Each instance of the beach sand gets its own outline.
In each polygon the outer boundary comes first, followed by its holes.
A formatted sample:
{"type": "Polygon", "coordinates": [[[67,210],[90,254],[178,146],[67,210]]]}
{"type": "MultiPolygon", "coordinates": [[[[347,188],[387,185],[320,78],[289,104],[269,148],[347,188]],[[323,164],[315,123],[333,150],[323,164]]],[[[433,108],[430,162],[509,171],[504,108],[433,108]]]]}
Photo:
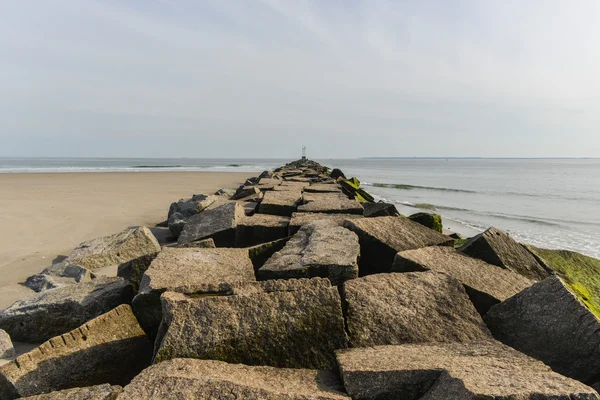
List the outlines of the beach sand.
{"type": "Polygon", "coordinates": [[[132,226],[152,226],[166,219],[169,206],[173,201],[200,193],[212,193],[222,187],[238,187],[251,173],[193,172],[143,172],[139,173],[55,173],[33,174],[0,174],[0,309],[9,307],[14,301],[34,293],[18,283],[48,267],[56,257],[67,256],[80,242],[118,232],[132,226]]]}

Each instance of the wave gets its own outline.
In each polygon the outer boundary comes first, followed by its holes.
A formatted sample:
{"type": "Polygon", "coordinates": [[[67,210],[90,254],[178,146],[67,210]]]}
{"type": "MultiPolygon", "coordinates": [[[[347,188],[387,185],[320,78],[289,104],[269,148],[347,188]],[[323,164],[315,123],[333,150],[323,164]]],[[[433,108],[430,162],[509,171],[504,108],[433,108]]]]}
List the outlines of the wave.
{"type": "Polygon", "coordinates": [[[476,193],[475,191],[460,189],[447,188],[435,187],[424,186],[404,184],[379,183],[378,183],[371,184],[367,184],[367,186],[396,189],[401,190],[412,190],[416,189],[436,191],[452,192],[467,193],[476,193]]]}
{"type": "Polygon", "coordinates": [[[127,168],[180,168],[183,166],[181,165],[136,165],[138,166],[133,166],[127,168]]]}

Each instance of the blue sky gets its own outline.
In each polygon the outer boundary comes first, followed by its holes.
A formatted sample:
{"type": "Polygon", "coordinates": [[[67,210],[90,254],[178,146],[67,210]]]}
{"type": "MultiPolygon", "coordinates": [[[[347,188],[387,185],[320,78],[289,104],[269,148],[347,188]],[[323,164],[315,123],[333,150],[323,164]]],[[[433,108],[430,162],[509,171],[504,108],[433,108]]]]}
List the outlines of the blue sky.
{"type": "Polygon", "coordinates": [[[476,0],[469,1],[289,0],[144,0],[131,1],[55,0],[0,0],[0,156],[224,157],[294,157],[304,143],[312,157],[406,156],[599,157],[600,151],[600,2],[593,0],[556,1],[476,0]]]}

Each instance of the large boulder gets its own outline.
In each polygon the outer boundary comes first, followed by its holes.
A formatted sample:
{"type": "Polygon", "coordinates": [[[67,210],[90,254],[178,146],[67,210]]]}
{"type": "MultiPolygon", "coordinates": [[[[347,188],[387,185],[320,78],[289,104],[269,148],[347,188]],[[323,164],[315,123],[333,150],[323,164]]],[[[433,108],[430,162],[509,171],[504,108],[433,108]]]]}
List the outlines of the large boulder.
{"type": "Polygon", "coordinates": [[[123,278],[131,284],[136,294],[139,290],[140,283],[144,273],[149,267],[152,262],[156,257],[160,253],[153,253],[138,258],[119,265],[117,271],[117,276],[123,278]]]}
{"type": "Polygon", "coordinates": [[[381,202],[369,202],[363,203],[364,211],[364,216],[368,218],[374,217],[387,216],[401,216],[394,204],[384,202],[380,201],[381,202]]]}
{"type": "Polygon", "coordinates": [[[547,270],[550,270],[562,278],[569,288],[599,319],[600,317],[600,260],[576,252],[564,250],[555,250],[543,249],[528,245],[526,247],[547,270]]]}
{"type": "Polygon", "coordinates": [[[43,394],[22,398],[20,400],[116,400],[118,395],[122,392],[122,387],[117,385],[102,384],[100,385],[85,387],[80,387],[43,394]]]}
{"type": "Polygon", "coordinates": [[[0,358],[10,358],[15,356],[15,350],[11,339],[8,333],[1,329],[0,330],[0,358]]]}
{"type": "Polygon", "coordinates": [[[233,247],[235,243],[235,232],[238,221],[245,216],[244,208],[236,202],[228,202],[213,208],[209,208],[201,213],[190,217],[178,239],[178,244],[185,244],[203,239],[212,238],[218,247],[233,247]]]}
{"type": "Polygon", "coordinates": [[[63,261],[64,262],[57,263],[45,269],[39,274],[31,276],[23,283],[23,285],[37,292],[49,289],[52,289],[65,286],[84,281],[89,281],[95,278],[95,276],[91,271],[86,268],[63,261]]]}
{"type": "Polygon", "coordinates": [[[530,279],[538,281],[544,279],[550,275],[544,268],[525,248],[513,239],[507,233],[495,228],[490,228],[484,232],[475,236],[466,242],[459,250],[463,253],[472,257],[478,258],[488,263],[520,274],[530,279]]]}
{"type": "Polygon", "coordinates": [[[465,287],[467,293],[480,314],[484,315],[490,307],[518,293],[534,283],[530,280],[509,270],[505,270],[459,253],[451,247],[443,247],[433,246],[420,249],[404,251],[397,254],[392,267],[392,272],[406,272],[431,270],[448,274],[461,282],[465,287]]]}
{"type": "Polygon", "coordinates": [[[430,343],[348,349],[337,351],[339,367],[346,390],[353,399],[376,400],[398,399],[407,400],[518,399],[554,400],[587,399],[598,399],[597,393],[591,388],[579,382],[560,375],[541,362],[520,353],[495,341],[489,340],[469,343],[430,343]]]}
{"type": "Polygon", "coordinates": [[[284,216],[264,214],[256,214],[250,217],[243,217],[238,223],[236,229],[236,236],[235,243],[236,247],[247,247],[280,239],[288,236],[288,229],[290,218],[284,216]]]}
{"type": "Polygon", "coordinates": [[[346,177],[343,172],[339,169],[338,168],[334,168],[330,173],[329,176],[334,179],[339,179],[337,178],[341,177],[345,179],[346,177]]]}
{"type": "Polygon", "coordinates": [[[344,194],[338,193],[305,193],[303,197],[304,204],[298,207],[298,212],[325,213],[334,214],[332,213],[352,214],[363,215],[363,207],[356,199],[349,199],[344,194]]]}
{"type": "Polygon", "coordinates": [[[363,217],[362,215],[354,214],[333,214],[319,213],[301,212],[297,212],[292,214],[292,218],[290,220],[288,232],[290,236],[294,234],[303,226],[318,220],[327,220],[335,222],[338,226],[343,226],[344,221],[363,217]]]}
{"type": "Polygon", "coordinates": [[[547,364],[554,370],[562,374],[589,384],[597,383],[600,372],[600,320],[578,299],[561,278],[553,276],[536,284],[503,302],[491,308],[485,317],[485,321],[496,338],[506,344],[547,364]]]}
{"type": "Polygon", "coordinates": [[[172,216],[173,214],[178,213],[184,214],[187,217],[193,215],[202,211],[215,201],[216,197],[214,196],[202,194],[192,195],[192,198],[188,199],[181,199],[178,201],[171,204],[168,213],[168,218],[172,216]]]}
{"type": "Polygon", "coordinates": [[[443,231],[442,217],[438,214],[421,212],[419,213],[413,214],[408,217],[411,220],[420,224],[436,231],[442,233],[443,231]]]}
{"type": "Polygon", "coordinates": [[[133,297],[133,287],[121,278],[100,276],[90,282],[83,282],[43,292],[16,302],[5,310],[0,311],[0,329],[4,329],[11,336],[12,340],[33,343],[38,343],[72,330],[89,320],[102,314],[122,304],[129,304],[133,297]]]}
{"type": "Polygon", "coordinates": [[[331,221],[319,220],[304,226],[289,240],[283,249],[275,253],[258,271],[258,278],[263,279],[279,279],[321,277],[328,277],[333,285],[338,285],[346,280],[358,277],[358,257],[360,253],[360,248],[357,235],[331,221]]]}
{"type": "Polygon", "coordinates": [[[0,376],[5,378],[21,397],[46,393],[76,387],[92,386],[107,383],[118,385],[125,385],[144,368],[149,364],[151,353],[151,345],[128,305],[122,305],[104,314],[61,336],[55,337],[0,368],[0,376]]]}
{"type": "Polygon", "coordinates": [[[286,216],[291,216],[296,210],[301,201],[301,194],[300,190],[288,190],[284,191],[270,191],[266,192],[262,201],[259,206],[259,213],[286,216]]]}
{"type": "Polygon", "coordinates": [[[251,185],[253,186],[241,186],[231,198],[231,200],[238,200],[261,193],[261,190],[255,186],[251,185]]]}
{"type": "Polygon", "coordinates": [[[355,232],[359,237],[361,249],[361,257],[359,263],[361,276],[375,273],[390,272],[394,258],[397,252],[407,250],[436,245],[452,246],[453,240],[442,234],[427,228],[404,217],[379,217],[348,220],[343,223],[345,227],[355,232]]]}
{"type": "Polygon", "coordinates": [[[119,397],[119,400],[185,399],[217,399],[306,400],[310,399],[327,400],[350,400],[343,392],[342,384],[336,374],[328,371],[277,368],[261,366],[248,366],[240,364],[229,364],[221,361],[189,359],[174,359],[148,367],[127,386],[119,397]]]}
{"type": "Polygon", "coordinates": [[[129,229],[109,236],[97,238],[80,244],[69,256],[64,262],[72,264],[79,265],[92,270],[114,265],[118,265],[148,254],[158,253],[161,249],[157,240],[149,229],[145,227],[140,227],[133,229],[129,229]]]}
{"type": "Polygon", "coordinates": [[[285,238],[276,240],[271,242],[259,244],[257,245],[245,248],[248,252],[250,258],[254,267],[256,273],[266,262],[271,256],[282,249],[283,249],[290,237],[285,238]]]}
{"type": "Polygon", "coordinates": [[[192,297],[172,292],[164,293],[161,298],[164,318],[157,339],[158,349],[154,362],[175,358],[214,359],[234,363],[294,368],[332,369],[335,365],[334,350],[347,347],[340,297],[336,287],[332,287],[326,278],[268,281],[245,285],[234,289],[233,295],[224,296],[192,297]]]}
{"type": "Polygon", "coordinates": [[[165,248],[154,260],[144,274],[140,284],[139,292],[133,302],[134,310],[142,326],[149,335],[154,337],[162,318],[160,299],[161,294],[166,291],[170,291],[200,295],[231,293],[235,284],[255,281],[254,269],[247,250],[243,249],[221,248],[165,248]]]}
{"type": "Polygon", "coordinates": [[[434,272],[376,274],[344,282],[342,296],[346,309],[346,323],[351,347],[365,347],[379,345],[431,342],[465,342],[490,339],[491,335],[467,295],[461,283],[448,275],[434,272]]]}

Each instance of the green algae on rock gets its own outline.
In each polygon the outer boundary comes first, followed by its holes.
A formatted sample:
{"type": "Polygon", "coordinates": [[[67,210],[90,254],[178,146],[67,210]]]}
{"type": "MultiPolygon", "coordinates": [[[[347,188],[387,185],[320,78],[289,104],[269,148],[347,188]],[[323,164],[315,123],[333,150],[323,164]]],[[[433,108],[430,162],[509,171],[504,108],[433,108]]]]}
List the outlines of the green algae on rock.
{"type": "Polygon", "coordinates": [[[530,245],[524,245],[543,266],[559,275],[583,303],[600,319],[600,260],[572,251],[562,250],[554,250],[538,248],[530,245]]]}
{"type": "Polygon", "coordinates": [[[434,214],[422,212],[411,215],[408,218],[420,224],[436,231],[442,233],[443,231],[442,217],[438,214],[434,214]]]}

